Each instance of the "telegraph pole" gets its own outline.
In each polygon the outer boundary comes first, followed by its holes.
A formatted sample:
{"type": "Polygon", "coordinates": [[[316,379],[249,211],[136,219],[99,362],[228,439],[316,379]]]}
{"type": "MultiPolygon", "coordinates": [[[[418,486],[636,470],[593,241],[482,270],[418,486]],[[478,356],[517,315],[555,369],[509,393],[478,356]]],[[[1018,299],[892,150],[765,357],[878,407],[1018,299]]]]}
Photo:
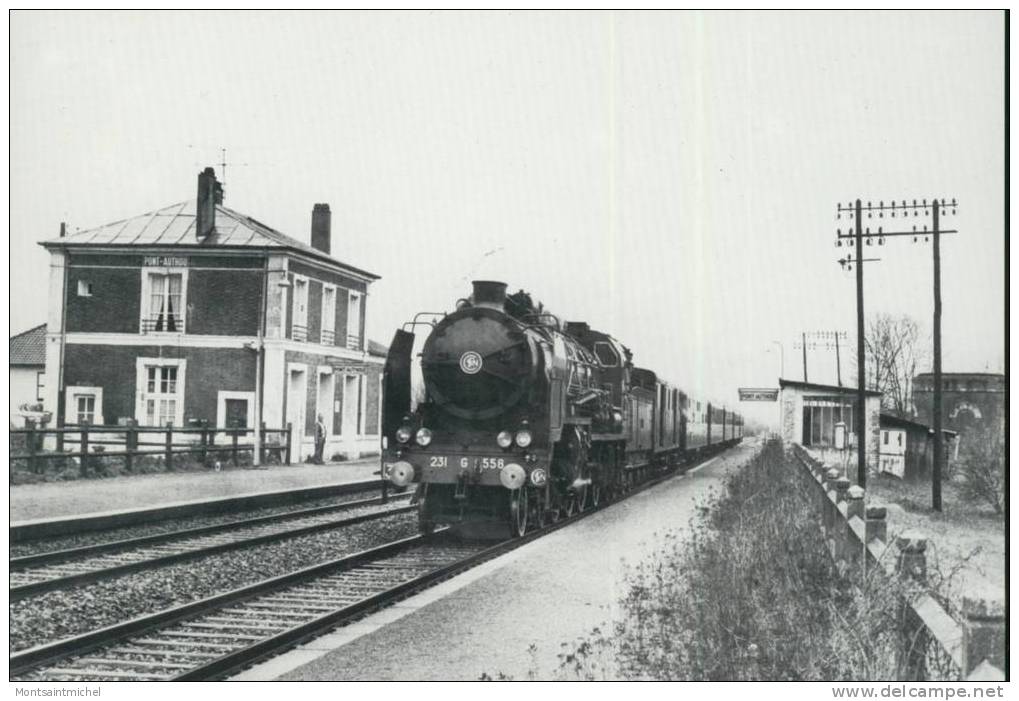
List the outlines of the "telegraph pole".
{"type": "Polygon", "coordinates": [[[840,359],[839,340],[840,332],[834,332],[835,342],[836,357],[837,371],[837,383],[840,388],[842,386],[841,375],[841,366],[840,359]]]}
{"type": "Polygon", "coordinates": [[[864,260],[862,248],[862,201],[858,198],[855,203],[855,249],[857,262],[856,277],[857,319],[858,384],[857,391],[857,411],[855,423],[857,439],[858,467],[858,485],[862,488],[866,489],[866,427],[865,382],[864,299],[863,288],[863,264],[864,260]]]}
{"type": "MultiPolygon", "coordinates": [[[[941,479],[943,455],[941,364],[941,316],[940,235],[959,233],[955,230],[940,230],[940,217],[948,213],[947,208],[951,206],[951,214],[956,215],[957,202],[953,197],[950,204],[943,198],[919,203],[914,199],[910,205],[903,199],[899,205],[893,200],[887,205],[882,201],[876,206],[868,202],[866,208],[869,220],[875,213],[882,220],[887,212],[891,218],[908,218],[911,210],[913,218],[919,218],[921,209],[924,217],[931,215],[931,230],[924,224],[920,232],[915,223],[910,231],[883,232],[883,225],[873,234],[868,226],[866,231],[867,245],[871,245],[873,236],[878,237],[878,245],[884,245],[884,237],[912,236],[915,244],[922,234],[925,242],[933,235],[934,316],[933,323],[934,358],[933,429],[935,434],[934,463],[932,470],[932,509],[942,511],[941,479]]],[[[864,415],[865,387],[864,330],[862,276],[862,263],[880,259],[864,259],[862,252],[863,207],[861,200],[856,200],[855,207],[838,205],[838,219],[843,211],[848,211],[850,219],[855,217],[855,233],[838,231],[836,246],[842,246],[842,239],[855,239],[857,271],[858,385],[858,421],[859,485],[865,487],[864,415]]],[[[839,260],[840,265],[853,265],[851,253],[848,258],[839,260]]]]}
{"type": "Polygon", "coordinates": [[[933,314],[934,372],[933,412],[934,434],[934,464],[932,470],[932,509],[942,512],[942,489],[941,480],[943,453],[942,418],[942,374],[941,351],[941,312],[940,256],[939,203],[935,198],[932,204],[933,216],[932,220],[933,238],[933,278],[934,310],[933,314]]]}
{"type": "MultiPolygon", "coordinates": [[[[847,334],[843,331],[814,331],[810,332],[801,332],[802,341],[796,343],[795,348],[802,348],[804,352],[804,366],[806,367],[807,361],[806,350],[830,350],[834,349],[836,354],[838,386],[842,386],[841,382],[840,351],[839,343],[840,339],[844,339],[847,334]]],[[[806,372],[804,372],[804,381],[806,381],[806,372]]]]}
{"type": "Polygon", "coordinates": [[[803,380],[805,383],[808,381],[807,370],[807,353],[806,334],[802,332],[802,344],[803,366],[803,380]]]}

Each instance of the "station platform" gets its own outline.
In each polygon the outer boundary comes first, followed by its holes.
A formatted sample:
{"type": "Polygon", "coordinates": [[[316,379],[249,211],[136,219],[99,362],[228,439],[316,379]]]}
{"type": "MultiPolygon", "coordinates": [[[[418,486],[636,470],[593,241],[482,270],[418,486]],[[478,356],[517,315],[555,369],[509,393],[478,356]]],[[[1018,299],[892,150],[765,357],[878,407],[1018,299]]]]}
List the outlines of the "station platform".
{"type": "Polygon", "coordinates": [[[558,655],[581,636],[588,636],[595,627],[608,633],[619,612],[618,603],[625,591],[624,570],[652,555],[661,542],[654,536],[672,530],[680,540],[690,536],[689,523],[710,490],[719,488],[728,472],[744,464],[761,446],[753,438],[693,468],[573,524],[483,564],[419,594],[236,675],[233,680],[476,680],[484,674],[497,680],[502,674],[517,680],[561,678],[558,655]]]}
{"type": "Polygon", "coordinates": [[[179,472],[123,476],[108,478],[16,485],[9,488],[11,526],[32,521],[157,507],[193,501],[235,497],[251,494],[359,482],[378,478],[380,465],[378,456],[353,461],[321,465],[305,464],[227,469],[221,471],[179,472]]]}

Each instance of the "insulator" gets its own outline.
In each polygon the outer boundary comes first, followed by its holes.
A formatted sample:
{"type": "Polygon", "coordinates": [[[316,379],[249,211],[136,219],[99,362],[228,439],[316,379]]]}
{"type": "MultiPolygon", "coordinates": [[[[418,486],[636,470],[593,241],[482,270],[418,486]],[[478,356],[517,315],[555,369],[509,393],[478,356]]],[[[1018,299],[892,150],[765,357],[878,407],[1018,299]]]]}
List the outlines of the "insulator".
{"type": "Polygon", "coordinates": [[[891,212],[891,217],[893,218],[896,216],[895,209],[893,208],[891,212]]]}
{"type": "Polygon", "coordinates": [[[837,219],[840,219],[841,218],[841,214],[839,212],[837,215],[837,219]]]}
{"type": "Polygon", "coordinates": [[[850,271],[852,271],[852,266],[851,264],[847,266],[847,270],[850,271]]]}
{"type": "Polygon", "coordinates": [[[927,236],[925,236],[924,239],[925,242],[929,242],[929,237],[927,236]]]}
{"type": "Polygon", "coordinates": [[[913,241],[915,244],[918,240],[917,236],[913,236],[913,241]]]}
{"type": "Polygon", "coordinates": [[[841,240],[837,240],[836,242],[836,246],[839,247],[843,246],[842,245],[842,241],[841,240]]]}
{"type": "Polygon", "coordinates": [[[872,246],[872,240],[869,236],[866,240],[866,245],[870,246],[871,244],[872,246]]]}
{"type": "Polygon", "coordinates": [[[956,213],[956,209],[953,208],[951,212],[952,215],[955,215],[956,213]]]}
{"type": "Polygon", "coordinates": [[[880,237],[878,242],[880,246],[881,245],[884,245],[884,237],[880,237]]]}

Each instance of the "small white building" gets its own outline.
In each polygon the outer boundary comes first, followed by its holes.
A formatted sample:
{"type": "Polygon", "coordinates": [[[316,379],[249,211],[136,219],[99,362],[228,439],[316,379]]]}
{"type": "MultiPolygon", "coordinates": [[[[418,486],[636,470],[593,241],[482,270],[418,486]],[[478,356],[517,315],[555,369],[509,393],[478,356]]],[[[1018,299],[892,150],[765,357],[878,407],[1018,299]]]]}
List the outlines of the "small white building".
{"type": "Polygon", "coordinates": [[[42,324],[10,338],[9,377],[10,423],[16,427],[24,427],[25,417],[38,419],[42,417],[45,378],[46,324],[42,324]]]}
{"type": "MultiPolygon", "coordinates": [[[[853,388],[780,379],[781,397],[781,429],[783,439],[789,443],[797,443],[817,454],[826,461],[856,465],[855,448],[858,444],[855,409],[857,402],[857,389],[853,388]],[[835,426],[840,423],[845,424],[849,449],[841,451],[835,449],[835,426]]],[[[866,460],[869,472],[877,472],[879,468],[880,412],[881,394],[875,391],[866,391],[865,396],[866,437],[865,442],[866,460]]]]}

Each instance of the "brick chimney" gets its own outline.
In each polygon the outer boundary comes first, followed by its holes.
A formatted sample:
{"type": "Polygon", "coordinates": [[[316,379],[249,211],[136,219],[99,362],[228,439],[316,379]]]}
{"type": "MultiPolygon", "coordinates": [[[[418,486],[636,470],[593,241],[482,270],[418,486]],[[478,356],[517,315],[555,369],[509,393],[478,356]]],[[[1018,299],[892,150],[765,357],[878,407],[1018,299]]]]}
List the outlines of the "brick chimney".
{"type": "Polygon", "coordinates": [[[311,246],[327,255],[331,254],[331,214],[329,205],[325,203],[319,203],[314,205],[312,214],[311,235],[311,246]]]}
{"type": "Polygon", "coordinates": [[[217,181],[213,167],[207,167],[198,176],[198,184],[196,222],[196,236],[199,241],[204,240],[215,231],[215,205],[222,204],[223,198],[222,185],[217,181]]]}

